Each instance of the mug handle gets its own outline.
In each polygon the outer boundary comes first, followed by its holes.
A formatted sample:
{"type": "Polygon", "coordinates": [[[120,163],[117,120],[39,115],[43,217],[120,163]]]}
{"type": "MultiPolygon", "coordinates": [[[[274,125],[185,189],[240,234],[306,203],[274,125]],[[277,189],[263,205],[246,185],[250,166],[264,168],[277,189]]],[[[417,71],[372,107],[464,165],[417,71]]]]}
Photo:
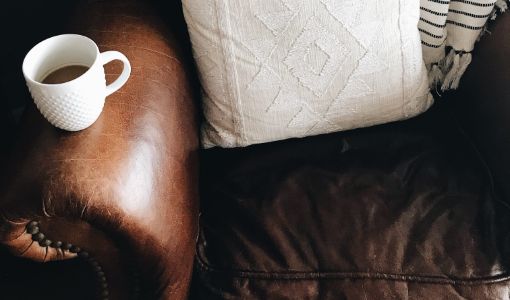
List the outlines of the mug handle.
{"type": "Polygon", "coordinates": [[[110,95],[122,87],[127,81],[130,75],[131,71],[131,66],[129,61],[125,55],[117,51],[104,51],[106,52],[100,53],[100,57],[102,65],[104,65],[114,60],[120,60],[123,64],[123,70],[119,77],[113,82],[106,87],[106,91],[105,96],[109,96],[110,95]]]}

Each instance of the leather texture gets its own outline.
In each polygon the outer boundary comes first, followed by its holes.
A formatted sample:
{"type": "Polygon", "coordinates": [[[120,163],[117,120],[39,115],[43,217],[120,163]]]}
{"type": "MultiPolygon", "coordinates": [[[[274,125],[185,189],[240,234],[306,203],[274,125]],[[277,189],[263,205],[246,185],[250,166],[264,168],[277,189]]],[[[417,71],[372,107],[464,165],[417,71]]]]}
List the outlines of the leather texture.
{"type": "Polygon", "coordinates": [[[202,198],[201,232],[197,247],[197,285],[195,297],[201,299],[508,299],[509,217],[510,209],[494,195],[489,171],[470,140],[452,118],[446,107],[440,104],[422,116],[408,121],[348,132],[232,150],[216,149],[205,151],[202,158],[202,198]]]}
{"type": "MultiPolygon", "coordinates": [[[[45,247],[33,241],[26,231],[26,224],[31,220],[39,221],[41,231],[52,241],[62,241],[83,248],[102,265],[108,281],[110,299],[129,299],[133,294],[132,268],[136,269],[142,279],[142,287],[149,293],[142,295],[144,299],[186,299],[192,270],[197,223],[198,141],[197,114],[191,77],[189,56],[182,49],[182,28],[176,28],[177,34],[172,33],[172,22],[163,21],[156,9],[138,1],[89,1],[77,10],[76,26],[73,31],[90,37],[99,44],[100,51],[119,50],[128,57],[132,66],[132,75],[124,87],[107,98],[104,110],[98,121],[87,130],[75,133],[63,132],[51,126],[31,106],[24,118],[20,141],[7,168],[2,168],[3,177],[0,198],[0,209],[2,220],[0,227],[0,240],[14,254],[37,261],[59,260],[77,256],[71,252],[52,247],[45,247]]],[[[120,63],[106,66],[107,80],[112,82],[120,73],[120,63]]],[[[176,8],[167,11],[167,19],[183,18],[177,3],[176,8]]]]}

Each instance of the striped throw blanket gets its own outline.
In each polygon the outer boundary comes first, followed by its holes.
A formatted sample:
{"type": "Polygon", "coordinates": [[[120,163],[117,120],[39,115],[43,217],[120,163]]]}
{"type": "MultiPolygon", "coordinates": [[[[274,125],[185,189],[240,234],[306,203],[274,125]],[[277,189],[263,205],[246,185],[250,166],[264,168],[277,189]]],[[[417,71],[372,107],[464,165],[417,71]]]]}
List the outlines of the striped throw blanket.
{"type": "Polygon", "coordinates": [[[423,56],[429,72],[429,80],[431,87],[435,88],[439,87],[443,90],[455,89],[459,86],[460,79],[471,62],[472,58],[471,53],[477,40],[486,30],[486,25],[489,18],[494,19],[498,10],[503,12],[508,8],[506,0],[421,0],[421,11],[419,25],[423,50],[423,56]]]}

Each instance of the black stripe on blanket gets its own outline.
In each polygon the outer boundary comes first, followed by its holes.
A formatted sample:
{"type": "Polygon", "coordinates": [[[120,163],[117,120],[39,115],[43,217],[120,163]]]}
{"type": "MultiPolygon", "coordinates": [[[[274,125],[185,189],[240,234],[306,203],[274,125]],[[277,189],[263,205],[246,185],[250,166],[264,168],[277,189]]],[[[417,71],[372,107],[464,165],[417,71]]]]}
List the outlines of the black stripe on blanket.
{"type": "Polygon", "coordinates": [[[461,27],[472,30],[480,30],[484,28],[484,26],[472,26],[457,22],[449,20],[447,20],[446,23],[449,24],[461,27]]]}
{"type": "Polygon", "coordinates": [[[432,22],[428,20],[423,18],[424,17],[420,17],[420,21],[421,21],[430,25],[440,28],[444,28],[446,25],[437,24],[432,22]]]}
{"type": "Polygon", "coordinates": [[[437,39],[443,39],[444,36],[442,35],[437,35],[429,32],[421,28],[419,28],[419,31],[427,35],[437,39]]]}
{"type": "Polygon", "coordinates": [[[444,45],[442,44],[444,43],[438,44],[440,45],[430,44],[426,42],[422,41],[421,40],[422,45],[432,48],[439,48],[444,45]]]}
{"type": "Polygon", "coordinates": [[[441,4],[449,4],[450,2],[450,0],[428,0],[429,2],[433,2],[441,4]]]}
{"type": "Polygon", "coordinates": [[[420,9],[426,12],[439,16],[446,16],[449,14],[445,13],[442,13],[434,11],[424,7],[420,7],[420,9]]]}
{"type": "Polygon", "coordinates": [[[467,0],[451,0],[451,2],[460,2],[471,5],[475,6],[484,7],[493,7],[495,5],[496,1],[495,1],[491,3],[480,3],[467,0]]]}
{"type": "Polygon", "coordinates": [[[474,18],[486,18],[492,15],[491,14],[491,13],[483,15],[479,15],[473,14],[467,12],[451,9],[450,8],[449,12],[465,15],[474,18]]]}

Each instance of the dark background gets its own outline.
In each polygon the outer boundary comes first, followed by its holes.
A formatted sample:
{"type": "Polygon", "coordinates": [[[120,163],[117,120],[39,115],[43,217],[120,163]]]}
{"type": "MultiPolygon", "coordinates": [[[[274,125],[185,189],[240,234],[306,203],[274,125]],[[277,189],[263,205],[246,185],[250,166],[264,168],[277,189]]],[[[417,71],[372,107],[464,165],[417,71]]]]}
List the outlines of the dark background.
{"type": "Polygon", "coordinates": [[[78,1],[48,0],[44,1],[24,0],[12,0],[0,3],[0,67],[0,153],[4,152],[11,143],[15,135],[19,118],[27,102],[31,100],[23,78],[21,67],[24,56],[35,44],[53,35],[65,33],[69,19],[69,13],[78,1]]]}
{"type": "MultiPolygon", "coordinates": [[[[20,117],[26,104],[32,101],[26,87],[21,68],[24,56],[34,45],[48,37],[58,34],[65,33],[69,23],[69,12],[76,5],[77,1],[47,0],[43,1],[23,0],[8,0],[0,4],[0,118],[0,155],[5,157],[15,138],[20,117]]],[[[78,272],[87,267],[85,262],[77,260],[41,265],[19,258],[12,257],[0,248],[0,299],[10,300],[19,299],[69,299],[72,291],[80,286],[82,291],[91,291],[87,294],[77,295],[74,299],[93,299],[95,290],[89,288],[95,284],[92,272],[78,272]],[[56,289],[54,284],[47,284],[48,277],[52,282],[61,284],[62,288],[56,289]]],[[[0,162],[0,171],[4,168],[0,162]]]]}

